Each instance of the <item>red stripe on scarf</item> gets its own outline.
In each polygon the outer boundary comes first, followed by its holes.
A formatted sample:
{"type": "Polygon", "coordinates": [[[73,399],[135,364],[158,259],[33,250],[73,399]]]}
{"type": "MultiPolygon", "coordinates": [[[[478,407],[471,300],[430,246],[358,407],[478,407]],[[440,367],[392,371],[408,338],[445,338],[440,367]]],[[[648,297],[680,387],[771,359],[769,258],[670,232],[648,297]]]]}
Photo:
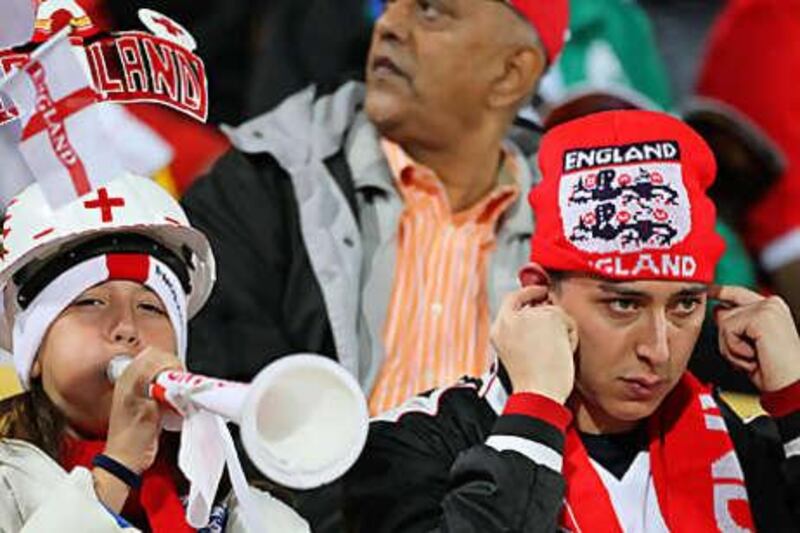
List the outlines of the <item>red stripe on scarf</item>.
{"type": "Polygon", "coordinates": [[[126,280],[135,281],[144,285],[149,276],[150,260],[149,256],[144,254],[108,254],[106,257],[106,265],[109,272],[109,279],[114,280],[126,280]]]}
{"type": "MultiPolygon", "coordinates": [[[[702,394],[710,395],[710,391],[687,373],[648,422],[650,465],[662,517],[671,532],[717,531],[722,529],[716,510],[724,511],[741,528],[755,531],[748,501],[742,499],[714,502],[725,490],[744,491],[744,481],[731,476],[727,471],[716,479],[712,476],[713,465],[732,464],[725,459],[736,461],[734,471],[741,472],[730,437],[722,424],[721,431],[707,427],[707,420],[716,420],[722,423],[719,409],[712,406],[704,409],[699,398],[702,394]]],[[[622,531],[607,490],[591,463],[574,424],[568,431],[563,472],[567,483],[566,497],[561,522],[567,530],[618,533],[622,531]]]]}
{"type": "MultiPolygon", "coordinates": [[[[131,490],[122,513],[123,518],[144,516],[154,533],[187,533],[196,531],[185,522],[185,510],[181,502],[176,485],[176,476],[180,475],[175,466],[164,454],[159,452],[154,465],[143,474],[140,491],[131,490]]],[[[66,438],[62,450],[60,465],[69,471],[78,466],[92,469],[91,462],[95,455],[102,453],[105,448],[105,441],[91,441],[66,438]]]]}
{"type": "Polygon", "coordinates": [[[565,503],[565,508],[562,514],[562,525],[570,531],[588,531],[599,533],[622,533],[608,493],[590,462],[589,458],[578,433],[573,425],[567,433],[563,471],[567,483],[565,503]]]}

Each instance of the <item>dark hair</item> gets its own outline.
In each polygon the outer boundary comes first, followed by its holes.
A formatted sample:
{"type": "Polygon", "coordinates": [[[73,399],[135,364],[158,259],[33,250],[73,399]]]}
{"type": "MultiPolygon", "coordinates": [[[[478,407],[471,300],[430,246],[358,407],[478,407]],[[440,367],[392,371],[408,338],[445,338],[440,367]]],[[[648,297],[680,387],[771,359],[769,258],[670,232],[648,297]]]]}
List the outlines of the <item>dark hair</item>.
{"type": "Polygon", "coordinates": [[[566,280],[569,276],[568,272],[564,271],[546,270],[549,278],[550,285],[554,291],[558,294],[560,293],[562,282],[566,280]]]}
{"type": "Polygon", "coordinates": [[[59,461],[63,436],[66,426],[66,418],[57,408],[46,394],[40,379],[31,380],[30,390],[0,402],[0,438],[11,438],[26,441],[38,447],[57,462],[59,461]]]}

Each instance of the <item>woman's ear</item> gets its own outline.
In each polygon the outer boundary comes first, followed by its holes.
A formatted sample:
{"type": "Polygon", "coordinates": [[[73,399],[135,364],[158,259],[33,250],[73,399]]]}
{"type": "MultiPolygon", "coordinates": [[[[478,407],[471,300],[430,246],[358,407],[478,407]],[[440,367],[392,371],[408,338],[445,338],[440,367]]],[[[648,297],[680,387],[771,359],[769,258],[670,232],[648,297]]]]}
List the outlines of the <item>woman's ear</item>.
{"type": "Polygon", "coordinates": [[[37,356],[37,358],[34,362],[31,368],[30,377],[32,379],[41,377],[41,371],[42,373],[40,360],[37,356]]]}

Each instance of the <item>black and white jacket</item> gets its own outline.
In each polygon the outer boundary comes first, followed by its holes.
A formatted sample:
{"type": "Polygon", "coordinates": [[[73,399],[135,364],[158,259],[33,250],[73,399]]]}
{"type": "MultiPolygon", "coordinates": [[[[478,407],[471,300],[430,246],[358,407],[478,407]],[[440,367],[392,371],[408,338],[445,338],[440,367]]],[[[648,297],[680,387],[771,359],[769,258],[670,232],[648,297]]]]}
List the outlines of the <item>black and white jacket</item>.
{"type": "MultiPolygon", "coordinates": [[[[483,380],[465,378],[455,386],[420,396],[372,422],[367,446],[358,463],[345,480],[345,514],[351,531],[377,533],[400,532],[447,532],[470,533],[557,531],[566,482],[560,472],[565,436],[560,430],[541,419],[519,415],[502,415],[508,396],[505,379],[490,376],[483,380]],[[508,446],[514,440],[520,445],[508,446]]],[[[717,400],[744,473],[748,496],[758,530],[767,532],[800,531],[800,410],[775,421],[764,416],[745,424],[724,402],[717,400]]]]}

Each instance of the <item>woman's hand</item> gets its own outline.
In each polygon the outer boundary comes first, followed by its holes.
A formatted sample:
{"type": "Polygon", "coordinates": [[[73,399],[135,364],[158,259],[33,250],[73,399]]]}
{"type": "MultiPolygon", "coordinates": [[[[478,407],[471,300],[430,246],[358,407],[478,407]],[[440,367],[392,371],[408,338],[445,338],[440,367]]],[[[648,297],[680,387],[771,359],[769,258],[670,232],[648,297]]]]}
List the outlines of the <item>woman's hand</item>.
{"type": "Polygon", "coordinates": [[[148,396],[149,386],[158,374],[166,370],[179,370],[183,368],[179,359],[174,355],[148,347],[136,356],[120,377],[115,386],[110,415],[105,454],[121,463],[137,474],[141,474],[153,464],[157,455],[163,407],[148,396]]]}

